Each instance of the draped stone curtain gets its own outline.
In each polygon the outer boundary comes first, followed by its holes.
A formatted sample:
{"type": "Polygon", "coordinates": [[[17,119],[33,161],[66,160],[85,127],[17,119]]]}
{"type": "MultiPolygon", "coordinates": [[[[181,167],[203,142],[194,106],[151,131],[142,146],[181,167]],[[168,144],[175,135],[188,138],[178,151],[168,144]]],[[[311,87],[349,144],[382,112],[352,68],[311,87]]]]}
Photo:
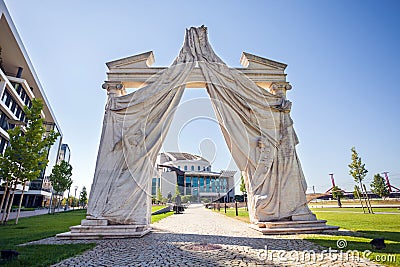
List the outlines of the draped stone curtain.
{"type": "Polygon", "coordinates": [[[289,218],[296,220],[316,220],[314,216],[307,207],[305,195],[306,183],[295,149],[297,140],[289,114],[290,102],[259,87],[243,74],[226,66],[224,62],[215,54],[208,41],[206,27],[187,29],[184,45],[174,63],[159,76],[153,83],[130,94],[118,97],[110,95],[106,108],[96,168],[89,201],[88,214],[100,219],[107,219],[110,223],[123,224],[148,224],[150,220],[150,187],[157,155],[170,125],[176,108],[182,96],[187,79],[194,68],[199,67],[204,75],[211,101],[225,139],[236,163],[244,176],[248,193],[250,218],[252,222],[278,220],[289,218]]]}

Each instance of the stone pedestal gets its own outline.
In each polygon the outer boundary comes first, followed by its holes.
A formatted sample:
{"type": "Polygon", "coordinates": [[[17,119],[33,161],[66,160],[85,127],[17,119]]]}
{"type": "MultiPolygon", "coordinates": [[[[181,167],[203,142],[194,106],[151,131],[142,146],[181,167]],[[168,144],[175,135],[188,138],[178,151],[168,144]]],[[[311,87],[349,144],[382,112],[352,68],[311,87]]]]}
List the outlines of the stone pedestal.
{"type": "Polygon", "coordinates": [[[81,225],[74,226],[70,227],[70,232],[61,233],[56,235],[57,238],[67,240],[90,239],[100,239],[123,238],[128,238],[141,237],[149,233],[151,229],[149,225],[110,225],[107,220],[103,219],[97,219],[87,216],[87,218],[81,221],[81,225]]]}
{"type": "Polygon", "coordinates": [[[265,222],[258,222],[257,224],[253,224],[249,225],[249,227],[260,232],[265,235],[291,234],[319,233],[337,231],[340,227],[334,226],[326,225],[326,220],[317,220],[315,221],[287,221],[265,222]]]}

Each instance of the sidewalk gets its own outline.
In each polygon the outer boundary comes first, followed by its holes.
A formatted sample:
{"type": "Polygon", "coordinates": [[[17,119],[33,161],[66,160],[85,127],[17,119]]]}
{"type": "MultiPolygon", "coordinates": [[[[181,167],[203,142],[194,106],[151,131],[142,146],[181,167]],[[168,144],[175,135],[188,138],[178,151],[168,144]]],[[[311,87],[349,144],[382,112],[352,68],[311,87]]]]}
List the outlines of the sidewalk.
{"type": "MultiPolygon", "coordinates": [[[[321,252],[322,248],[304,240],[298,239],[295,235],[285,236],[264,236],[253,230],[249,229],[246,223],[217,213],[206,209],[200,205],[191,205],[184,213],[170,216],[153,225],[153,232],[141,238],[133,239],[120,239],[98,240],[96,247],[78,256],[63,261],[53,266],[180,266],[338,266],[381,266],[362,258],[353,261],[337,258],[332,258],[332,254],[321,252]],[[299,255],[299,257],[307,251],[314,251],[317,256],[316,261],[296,259],[292,255],[299,255]]],[[[66,241],[49,238],[32,243],[43,244],[86,243],[91,241],[66,241]]]]}
{"type": "MultiPolygon", "coordinates": [[[[21,211],[20,214],[19,218],[29,217],[46,214],[48,213],[48,209],[46,208],[42,209],[39,209],[31,211],[21,211]]],[[[15,219],[17,215],[17,211],[13,211],[15,212],[11,212],[9,216],[9,220],[15,219]]],[[[62,212],[65,210],[61,209],[55,209],[55,212],[62,212]]],[[[2,214],[1,215],[2,217],[2,214]]]]}

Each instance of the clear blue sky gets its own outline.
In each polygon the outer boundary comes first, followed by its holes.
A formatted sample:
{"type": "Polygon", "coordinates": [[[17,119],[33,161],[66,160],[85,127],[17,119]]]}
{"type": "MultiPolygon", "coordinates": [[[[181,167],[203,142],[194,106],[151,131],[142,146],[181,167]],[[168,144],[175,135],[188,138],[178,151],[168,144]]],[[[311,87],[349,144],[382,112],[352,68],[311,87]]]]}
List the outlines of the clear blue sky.
{"type": "MultiPolygon", "coordinates": [[[[209,40],[217,54],[230,66],[238,66],[242,50],[287,64],[287,80],[294,86],[287,96],[293,103],[292,116],[300,141],[298,151],[310,190],[314,184],[316,191],[324,191],[330,187],[329,173],[334,172],[337,184],[348,191],[354,187],[353,179],[348,174],[348,165],[351,156],[350,147],[355,146],[369,171],[366,181],[368,185],[375,173],[388,171],[393,184],[400,188],[399,104],[400,100],[399,82],[400,72],[400,1],[394,1],[245,1],[95,1],[5,0],[8,8],[34,65],[64,134],[64,142],[71,146],[74,185],[90,187],[93,176],[99,141],[106,94],[101,85],[106,78],[106,62],[147,51],[154,50],[157,66],[169,66],[183,44],[185,28],[204,24],[209,28],[209,40]]],[[[203,154],[209,157],[216,155],[214,170],[230,167],[230,157],[217,126],[210,118],[207,109],[207,101],[198,97],[208,97],[202,89],[190,89],[185,92],[182,107],[192,108],[194,116],[201,117],[190,122],[184,119],[186,112],[177,113],[176,127],[180,129],[179,122],[186,123],[178,135],[169,134],[166,150],[178,146],[183,151],[199,153],[199,147],[203,148],[203,154]]]]}

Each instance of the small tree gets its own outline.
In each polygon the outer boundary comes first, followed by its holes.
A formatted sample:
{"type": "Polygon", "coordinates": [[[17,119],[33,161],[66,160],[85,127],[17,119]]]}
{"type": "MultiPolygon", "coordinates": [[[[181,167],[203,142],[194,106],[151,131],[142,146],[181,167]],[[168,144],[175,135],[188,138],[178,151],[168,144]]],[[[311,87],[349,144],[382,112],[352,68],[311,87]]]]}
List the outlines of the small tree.
{"type": "Polygon", "coordinates": [[[358,198],[360,198],[361,192],[360,193],[360,189],[356,184],[354,187],[353,194],[355,199],[358,198]]]}
{"type": "Polygon", "coordinates": [[[344,195],[343,191],[340,187],[336,186],[334,186],[331,191],[332,193],[332,197],[335,199],[337,199],[338,205],[338,207],[342,208],[341,199],[344,195]]]}
{"type": "Polygon", "coordinates": [[[161,203],[163,199],[162,192],[161,193],[161,189],[159,186],[157,189],[157,194],[156,198],[159,204],[160,203],[161,203]]]}
{"type": "Polygon", "coordinates": [[[82,193],[81,191],[80,196],[79,202],[83,205],[81,206],[85,207],[88,201],[87,195],[87,191],[85,185],[82,189],[82,193]]]}
{"type": "MultiPolygon", "coordinates": [[[[355,182],[359,184],[360,187],[359,187],[362,193],[366,199],[367,206],[370,213],[372,213],[372,208],[370,204],[369,202],[368,204],[368,197],[367,193],[364,188],[362,181],[363,181],[368,172],[369,171],[365,168],[365,164],[362,163],[361,159],[356,151],[355,147],[351,147],[352,155],[352,162],[347,166],[350,168],[349,173],[353,178],[355,182]]],[[[362,207],[363,205],[362,206],[361,194],[360,196],[360,200],[362,207]]]]}
{"type": "Polygon", "coordinates": [[[348,165],[350,169],[349,174],[353,177],[355,182],[361,184],[365,177],[368,172],[365,167],[365,164],[362,163],[361,159],[355,149],[355,147],[352,147],[351,152],[352,150],[352,160],[351,164],[348,165]]]}
{"type": "Polygon", "coordinates": [[[246,210],[248,209],[247,204],[247,192],[245,183],[243,175],[241,175],[241,179],[240,190],[242,192],[243,198],[246,204],[246,210]]]}
{"type": "Polygon", "coordinates": [[[389,190],[384,178],[379,174],[376,174],[375,173],[373,182],[371,184],[371,191],[377,195],[383,198],[388,197],[390,194],[389,190]]]}
{"type": "MultiPolygon", "coordinates": [[[[72,166],[67,162],[63,160],[60,164],[53,167],[51,175],[49,176],[49,180],[51,181],[53,189],[51,199],[53,199],[53,191],[57,193],[58,194],[63,194],[67,189],[71,187],[72,183],[72,178],[71,180],[72,172],[72,166]]],[[[50,214],[54,211],[52,206],[51,205],[49,212],[50,214]]]]}
{"type": "Polygon", "coordinates": [[[241,178],[240,191],[241,191],[244,196],[247,192],[244,180],[244,178],[242,175],[241,178]]]}
{"type": "Polygon", "coordinates": [[[180,186],[176,185],[174,198],[179,195],[180,195],[180,192],[179,187],[180,186]]]}
{"type": "MultiPolygon", "coordinates": [[[[24,129],[19,125],[7,131],[9,135],[9,144],[6,149],[4,155],[0,155],[0,167],[5,169],[1,173],[1,175],[7,175],[6,184],[9,180],[8,191],[6,198],[6,212],[2,219],[3,224],[7,222],[18,183],[23,185],[23,187],[16,219],[16,225],[18,221],[24,194],[26,183],[38,178],[42,170],[47,166],[48,162],[47,156],[49,148],[55,141],[59,134],[54,131],[47,132],[41,114],[43,107],[41,100],[33,98],[31,108],[24,106],[24,111],[26,115],[26,124],[24,129]]],[[[23,121],[21,124],[25,124],[23,121]]]]}

